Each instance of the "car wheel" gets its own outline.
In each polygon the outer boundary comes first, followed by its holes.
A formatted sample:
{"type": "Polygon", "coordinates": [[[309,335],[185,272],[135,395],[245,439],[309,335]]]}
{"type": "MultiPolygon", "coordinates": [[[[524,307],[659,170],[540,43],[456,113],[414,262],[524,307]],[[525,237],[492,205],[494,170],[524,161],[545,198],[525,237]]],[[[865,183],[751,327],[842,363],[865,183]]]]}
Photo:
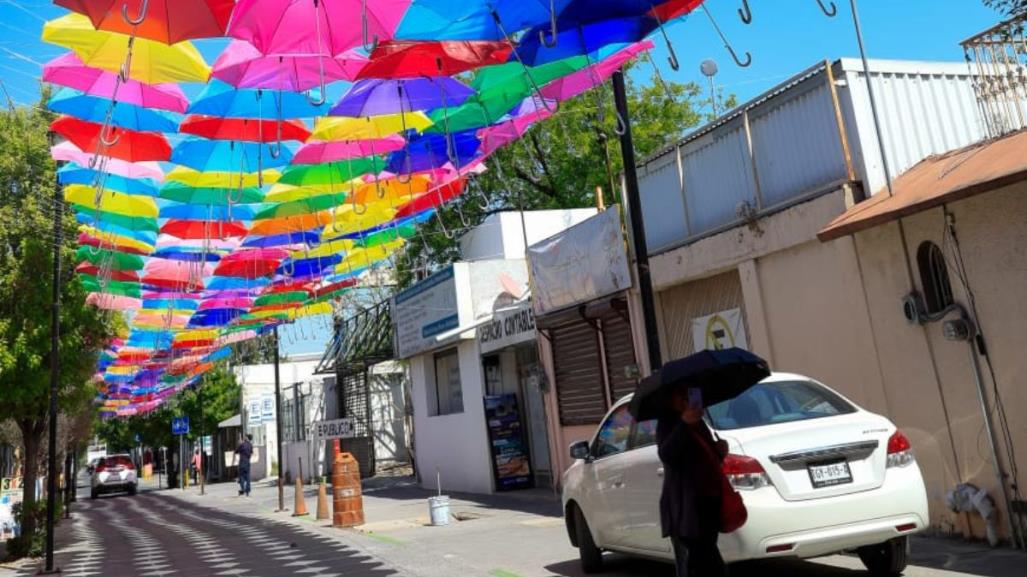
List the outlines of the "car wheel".
{"type": "Polygon", "coordinates": [[[596,545],[580,507],[574,507],[574,513],[576,537],[582,569],[587,574],[599,573],[603,568],[602,552],[596,545]]]}
{"type": "Polygon", "coordinates": [[[899,576],[907,566],[909,553],[909,542],[907,537],[900,537],[878,544],[859,548],[857,552],[862,562],[871,574],[877,576],[899,576]]]}
{"type": "Polygon", "coordinates": [[[128,491],[128,495],[132,496],[136,495],[137,491],[137,485],[134,484],[129,486],[128,491]]]}
{"type": "Polygon", "coordinates": [[[90,490],[90,499],[92,500],[96,500],[99,496],[98,492],[95,488],[90,490]]]}

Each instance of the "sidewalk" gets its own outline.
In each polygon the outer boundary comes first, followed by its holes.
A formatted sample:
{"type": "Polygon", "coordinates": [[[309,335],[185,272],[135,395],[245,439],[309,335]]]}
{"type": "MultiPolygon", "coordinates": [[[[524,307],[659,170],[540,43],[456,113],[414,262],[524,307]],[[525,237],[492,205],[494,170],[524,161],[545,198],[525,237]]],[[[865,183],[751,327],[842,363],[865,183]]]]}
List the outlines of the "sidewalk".
{"type": "MultiPolygon", "coordinates": [[[[227,483],[208,486],[203,497],[197,488],[164,491],[160,495],[230,512],[292,522],[299,529],[315,531],[370,554],[405,574],[424,577],[481,576],[504,577],[581,577],[576,550],[569,544],[558,497],[550,491],[534,490],[494,495],[451,495],[452,524],[445,527],[430,527],[427,498],[434,493],[421,489],[411,477],[374,478],[364,482],[364,507],[367,523],[355,529],[332,529],[329,521],[315,522],[317,487],[307,487],[304,493],[309,517],[292,518],[294,487],[285,487],[285,505],[291,512],[277,513],[277,492],[273,479],[254,483],[252,498],[237,497],[237,485],[227,483]]],[[[955,577],[959,576],[1022,577],[1027,554],[1009,550],[996,550],[951,539],[916,538],[907,577],[955,577]]],[[[732,567],[732,577],[753,577],[769,575],[851,577],[867,575],[857,557],[840,555],[811,561],[746,562],[732,567]]],[[[607,555],[607,577],[671,577],[673,572],[669,565],[607,555]]]]}

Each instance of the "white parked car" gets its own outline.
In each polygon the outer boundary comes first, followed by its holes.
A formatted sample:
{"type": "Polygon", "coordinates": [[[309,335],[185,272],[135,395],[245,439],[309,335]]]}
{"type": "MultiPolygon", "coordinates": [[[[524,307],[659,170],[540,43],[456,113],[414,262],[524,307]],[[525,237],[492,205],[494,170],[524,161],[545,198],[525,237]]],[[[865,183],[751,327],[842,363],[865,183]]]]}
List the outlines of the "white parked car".
{"type": "MultiPolygon", "coordinates": [[[[908,536],[926,528],[929,521],[926,490],[907,438],[888,419],[864,410],[821,383],[800,375],[775,373],[739,397],[708,408],[708,423],[730,446],[723,468],[734,487],[741,493],[749,513],[747,524],[737,531],[719,536],[719,547],[726,562],[777,557],[809,558],[854,550],[874,575],[898,575],[907,564],[908,536]]],[[[563,503],[570,540],[578,549],[586,574],[601,570],[603,550],[674,562],[670,542],[661,537],[659,507],[663,468],[657,453],[654,421],[636,423],[628,411],[630,395],[620,400],[608,413],[592,439],[571,445],[571,456],[578,460],[563,474],[563,503]]]]}
{"type": "Polygon", "coordinates": [[[130,495],[135,495],[137,491],[137,474],[135,466],[130,456],[123,454],[121,455],[112,455],[100,458],[91,473],[91,490],[90,495],[92,499],[97,499],[102,493],[117,492],[126,492],[130,495]]]}

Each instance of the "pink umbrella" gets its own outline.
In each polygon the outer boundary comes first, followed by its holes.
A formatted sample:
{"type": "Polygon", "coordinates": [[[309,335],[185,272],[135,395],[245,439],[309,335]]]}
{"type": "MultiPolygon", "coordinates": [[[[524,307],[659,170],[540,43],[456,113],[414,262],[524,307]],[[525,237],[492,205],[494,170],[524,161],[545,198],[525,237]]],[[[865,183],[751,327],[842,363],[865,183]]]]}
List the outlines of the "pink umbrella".
{"type": "Polygon", "coordinates": [[[541,89],[541,97],[548,99],[563,101],[578,95],[595,87],[604,82],[608,78],[626,62],[642,52],[652,49],[654,44],[647,40],[630,45],[616,52],[604,60],[565,76],[548,84],[541,89]]]}
{"type": "Polygon", "coordinates": [[[234,40],[221,54],[213,65],[212,76],[239,88],[254,88],[296,91],[305,91],[319,86],[321,82],[321,70],[323,65],[325,82],[344,80],[352,81],[368,62],[367,56],[351,50],[333,58],[326,53],[322,57],[315,54],[274,54],[266,56],[248,42],[234,40]]]}
{"type": "Polygon", "coordinates": [[[133,319],[133,325],[139,327],[147,326],[176,329],[181,329],[186,327],[191,317],[190,315],[168,315],[165,313],[148,313],[146,314],[137,314],[133,319]]]}
{"type": "Polygon", "coordinates": [[[501,123],[479,130],[478,136],[481,141],[481,149],[484,154],[489,154],[523,136],[528,129],[536,122],[553,114],[546,109],[541,109],[536,112],[522,115],[501,123]]]}
{"type": "Polygon", "coordinates": [[[120,311],[135,310],[140,308],[142,303],[141,299],[104,293],[93,293],[87,294],[86,303],[105,310],[120,311]]]}
{"type": "Polygon", "coordinates": [[[382,139],[349,141],[311,142],[304,145],[295,153],[291,164],[317,164],[394,152],[402,149],[405,143],[405,139],[397,134],[382,139]]]}
{"type": "Polygon", "coordinates": [[[214,265],[207,263],[200,267],[199,263],[157,258],[151,258],[144,267],[142,282],[149,285],[174,290],[198,290],[203,288],[203,279],[211,275],[214,265]]]}
{"type": "Polygon", "coordinates": [[[174,83],[150,85],[133,80],[118,81],[118,74],[86,66],[73,51],[49,61],[43,68],[42,81],[72,88],[97,97],[116,99],[117,101],[144,107],[183,113],[187,110],[189,104],[188,99],[179,86],[174,83]]]}
{"type": "Polygon", "coordinates": [[[225,35],[247,41],[263,54],[318,55],[322,54],[334,56],[365,44],[369,52],[374,38],[383,41],[391,39],[412,0],[377,0],[371,3],[364,0],[323,0],[319,2],[290,0],[240,0],[236,5],[232,20],[225,35]],[[366,21],[367,39],[363,37],[363,25],[366,21]]]}
{"type": "Polygon", "coordinates": [[[246,330],[229,334],[216,339],[216,344],[219,346],[223,346],[248,340],[255,338],[258,336],[257,332],[252,330],[246,330]]]}
{"type": "MultiPolygon", "coordinates": [[[[96,163],[98,167],[102,162],[104,172],[128,178],[149,178],[159,182],[163,181],[164,173],[157,162],[129,162],[117,159],[108,159],[100,156],[96,163]]],[[[53,159],[58,161],[73,162],[82,166],[89,166],[93,161],[94,155],[83,151],[70,142],[65,141],[52,147],[50,152],[53,159]]]]}
{"type": "Polygon", "coordinates": [[[247,309],[253,306],[254,299],[250,298],[242,298],[236,297],[234,298],[226,298],[210,299],[202,302],[199,307],[199,310],[205,310],[226,308],[247,309]]]}

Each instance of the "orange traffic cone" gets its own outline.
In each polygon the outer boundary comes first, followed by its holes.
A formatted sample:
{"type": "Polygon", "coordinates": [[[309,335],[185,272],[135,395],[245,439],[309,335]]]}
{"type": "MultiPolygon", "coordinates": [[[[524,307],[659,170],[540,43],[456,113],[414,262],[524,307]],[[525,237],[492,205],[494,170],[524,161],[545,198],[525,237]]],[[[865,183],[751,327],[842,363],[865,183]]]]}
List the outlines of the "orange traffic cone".
{"type": "Polygon", "coordinates": [[[326,492],[326,485],[323,478],[319,485],[316,518],[318,520],[326,520],[330,519],[330,516],[326,492]]]}
{"type": "Polygon", "coordinates": [[[303,492],[302,478],[297,477],[295,485],[295,489],[294,493],[295,497],[294,502],[294,511],[293,516],[304,516],[308,515],[305,505],[305,500],[303,492]]]}

